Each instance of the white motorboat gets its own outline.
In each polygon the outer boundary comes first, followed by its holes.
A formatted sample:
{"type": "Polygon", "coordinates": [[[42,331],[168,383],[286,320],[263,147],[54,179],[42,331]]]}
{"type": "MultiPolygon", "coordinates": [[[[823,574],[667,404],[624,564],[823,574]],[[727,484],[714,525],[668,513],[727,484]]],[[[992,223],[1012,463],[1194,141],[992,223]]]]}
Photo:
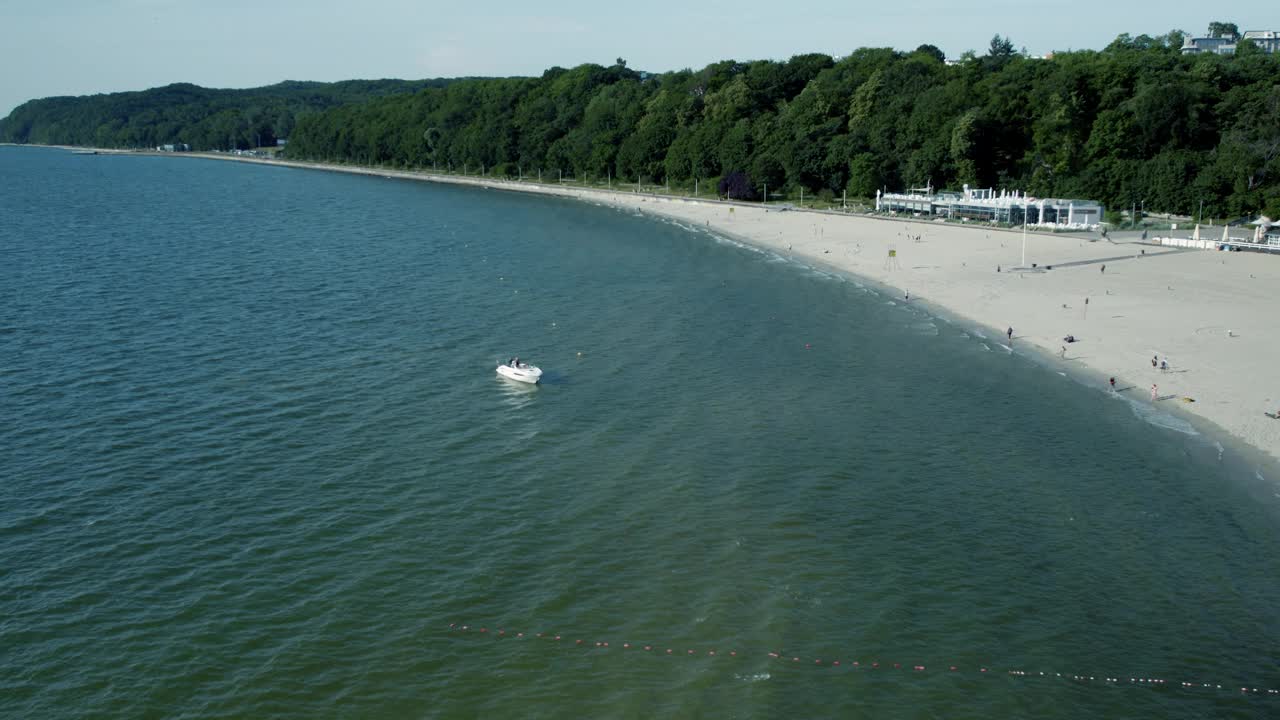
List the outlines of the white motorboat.
{"type": "Polygon", "coordinates": [[[499,375],[515,381],[533,384],[537,384],[540,380],[542,373],[541,369],[535,366],[517,360],[497,366],[496,371],[499,375]]]}

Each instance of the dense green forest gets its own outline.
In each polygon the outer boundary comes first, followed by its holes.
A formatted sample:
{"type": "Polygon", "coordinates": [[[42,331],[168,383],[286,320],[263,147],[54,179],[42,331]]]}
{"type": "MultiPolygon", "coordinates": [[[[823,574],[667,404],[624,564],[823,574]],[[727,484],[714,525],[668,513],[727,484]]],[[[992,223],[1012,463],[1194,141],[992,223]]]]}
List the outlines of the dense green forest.
{"type": "Polygon", "coordinates": [[[57,97],[28,101],[0,121],[0,142],[75,145],[122,148],[143,148],[172,143],[185,143],[198,150],[248,148],[257,145],[274,145],[277,138],[288,138],[298,115],[365,101],[381,96],[410,93],[429,87],[444,87],[452,80],[356,80],[331,83],[289,81],[254,89],[209,89],[189,84],[176,84],[148,90],[79,97],[57,97]]]}
{"type": "Polygon", "coordinates": [[[540,78],[473,80],[300,117],[290,141],[289,156],[459,170],[504,175],[543,173],[685,185],[734,176],[751,196],[764,190],[831,197],[871,197],[877,188],[987,186],[1024,189],[1036,196],[1084,197],[1118,208],[1143,203],[1148,211],[1196,214],[1232,217],[1255,212],[1280,198],[1280,58],[1245,44],[1236,56],[1182,56],[1182,35],[1120,37],[1103,50],[1059,53],[1048,59],[1026,58],[998,35],[984,55],[969,54],[950,66],[937,48],[926,45],[911,52],[863,48],[839,59],[820,54],[800,55],[786,61],[718,62],[700,70],[648,75],[630,70],[623,63],[548,69],[540,78]]]}
{"type": "Polygon", "coordinates": [[[512,176],[523,174],[670,184],[675,188],[718,183],[737,197],[757,197],[767,184],[770,195],[869,198],[880,188],[977,186],[1024,189],[1033,195],[1089,198],[1115,208],[1142,205],[1149,211],[1197,215],[1236,217],[1264,210],[1280,215],[1280,58],[1243,41],[1236,55],[1182,55],[1181,32],[1156,37],[1122,35],[1103,50],[1065,52],[1041,59],[1018,54],[1009,40],[996,35],[987,51],[947,64],[938,48],[925,44],[910,52],[865,47],[840,58],[808,53],[784,61],[722,61],[703,68],[658,74],[635,72],[621,59],[609,67],[552,68],[536,78],[459,79],[401,86],[290,83],[254,91],[208,91],[188,86],[90,98],[33,101],[0,123],[0,140],[138,147],[179,140],[200,149],[242,147],[287,135],[289,157],[512,176]]]}

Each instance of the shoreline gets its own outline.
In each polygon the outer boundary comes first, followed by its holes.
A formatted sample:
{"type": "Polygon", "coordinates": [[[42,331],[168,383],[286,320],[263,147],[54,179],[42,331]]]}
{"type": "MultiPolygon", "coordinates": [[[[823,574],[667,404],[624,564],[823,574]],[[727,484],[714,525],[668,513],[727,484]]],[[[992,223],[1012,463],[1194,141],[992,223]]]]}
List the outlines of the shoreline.
{"type": "Polygon", "coordinates": [[[993,351],[1017,352],[1088,387],[1104,391],[1111,376],[1129,401],[1181,418],[1207,437],[1241,441],[1246,462],[1251,448],[1272,468],[1280,458],[1280,421],[1263,414],[1280,411],[1280,335],[1272,327],[1280,281],[1280,255],[1181,249],[1130,241],[1098,241],[1072,234],[1027,234],[1027,261],[1039,267],[1019,269],[1023,233],[1016,230],[778,207],[750,203],[543,184],[532,182],[206,153],[104,151],[119,154],[209,159],[452,184],[564,197],[646,212],[708,228],[741,242],[873,283],[952,322],[968,323],[985,330],[993,351]],[[1150,366],[1153,355],[1170,362],[1167,372],[1150,366]],[[1008,327],[1014,330],[1012,342],[998,341],[1008,327]],[[1158,385],[1157,401],[1148,400],[1151,385],[1158,385]],[[1064,335],[1075,335],[1078,343],[1062,343],[1064,335]]]}

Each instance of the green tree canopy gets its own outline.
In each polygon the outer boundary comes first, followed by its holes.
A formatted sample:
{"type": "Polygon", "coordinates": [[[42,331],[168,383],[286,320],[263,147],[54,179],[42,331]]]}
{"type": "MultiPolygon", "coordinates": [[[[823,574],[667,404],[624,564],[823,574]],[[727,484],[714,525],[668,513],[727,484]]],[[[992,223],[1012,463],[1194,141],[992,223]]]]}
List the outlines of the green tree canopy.
{"type": "Polygon", "coordinates": [[[696,69],[654,74],[633,71],[619,58],[612,66],[552,67],[538,77],[416,81],[356,81],[334,84],[290,83],[249,91],[213,91],[182,84],[138,93],[31,101],[0,122],[0,141],[130,147],[184,141],[197,148],[247,147],[258,139],[289,136],[288,154],[298,157],[491,172],[624,178],[706,185],[733,174],[736,197],[748,181],[757,197],[767,182],[771,198],[797,194],[870,196],[876,189],[923,185],[1017,188],[1040,196],[1085,197],[1115,207],[1144,202],[1149,210],[1186,214],[1233,215],[1253,214],[1274,205],[1280,193],[1280,55],[1247,48],[1234,55],[1181,55],[1181,32],[1119,37],[1101,51],[1061,52],[1048,59],[1024,58],[1009,39],[996,34],[983,57],[968,51],[953,65],[931,44],[909,52],[863,47],[839,58],[813,52],[778,61],[724,60],[696,69]]]}
{"type": "Polygon", "coordinates": [[[1207,32],[1209,37],[1238,38],[1240,35],[1237,24],[1233,23],[1214,21],[1209,24],[1207,32]]]}

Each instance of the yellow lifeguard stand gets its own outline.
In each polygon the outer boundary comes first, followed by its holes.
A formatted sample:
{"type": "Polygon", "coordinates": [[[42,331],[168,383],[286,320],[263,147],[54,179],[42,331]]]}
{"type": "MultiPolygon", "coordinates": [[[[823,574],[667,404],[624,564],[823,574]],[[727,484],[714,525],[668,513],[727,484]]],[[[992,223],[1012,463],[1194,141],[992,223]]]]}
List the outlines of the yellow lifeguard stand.
{"type": "Polygon", "coordinates": [[[887,255],[884,266],[884,270],[897,270],[901,268],[898,258],[896,245],[890,245],[888,249],[887,255]]]}

